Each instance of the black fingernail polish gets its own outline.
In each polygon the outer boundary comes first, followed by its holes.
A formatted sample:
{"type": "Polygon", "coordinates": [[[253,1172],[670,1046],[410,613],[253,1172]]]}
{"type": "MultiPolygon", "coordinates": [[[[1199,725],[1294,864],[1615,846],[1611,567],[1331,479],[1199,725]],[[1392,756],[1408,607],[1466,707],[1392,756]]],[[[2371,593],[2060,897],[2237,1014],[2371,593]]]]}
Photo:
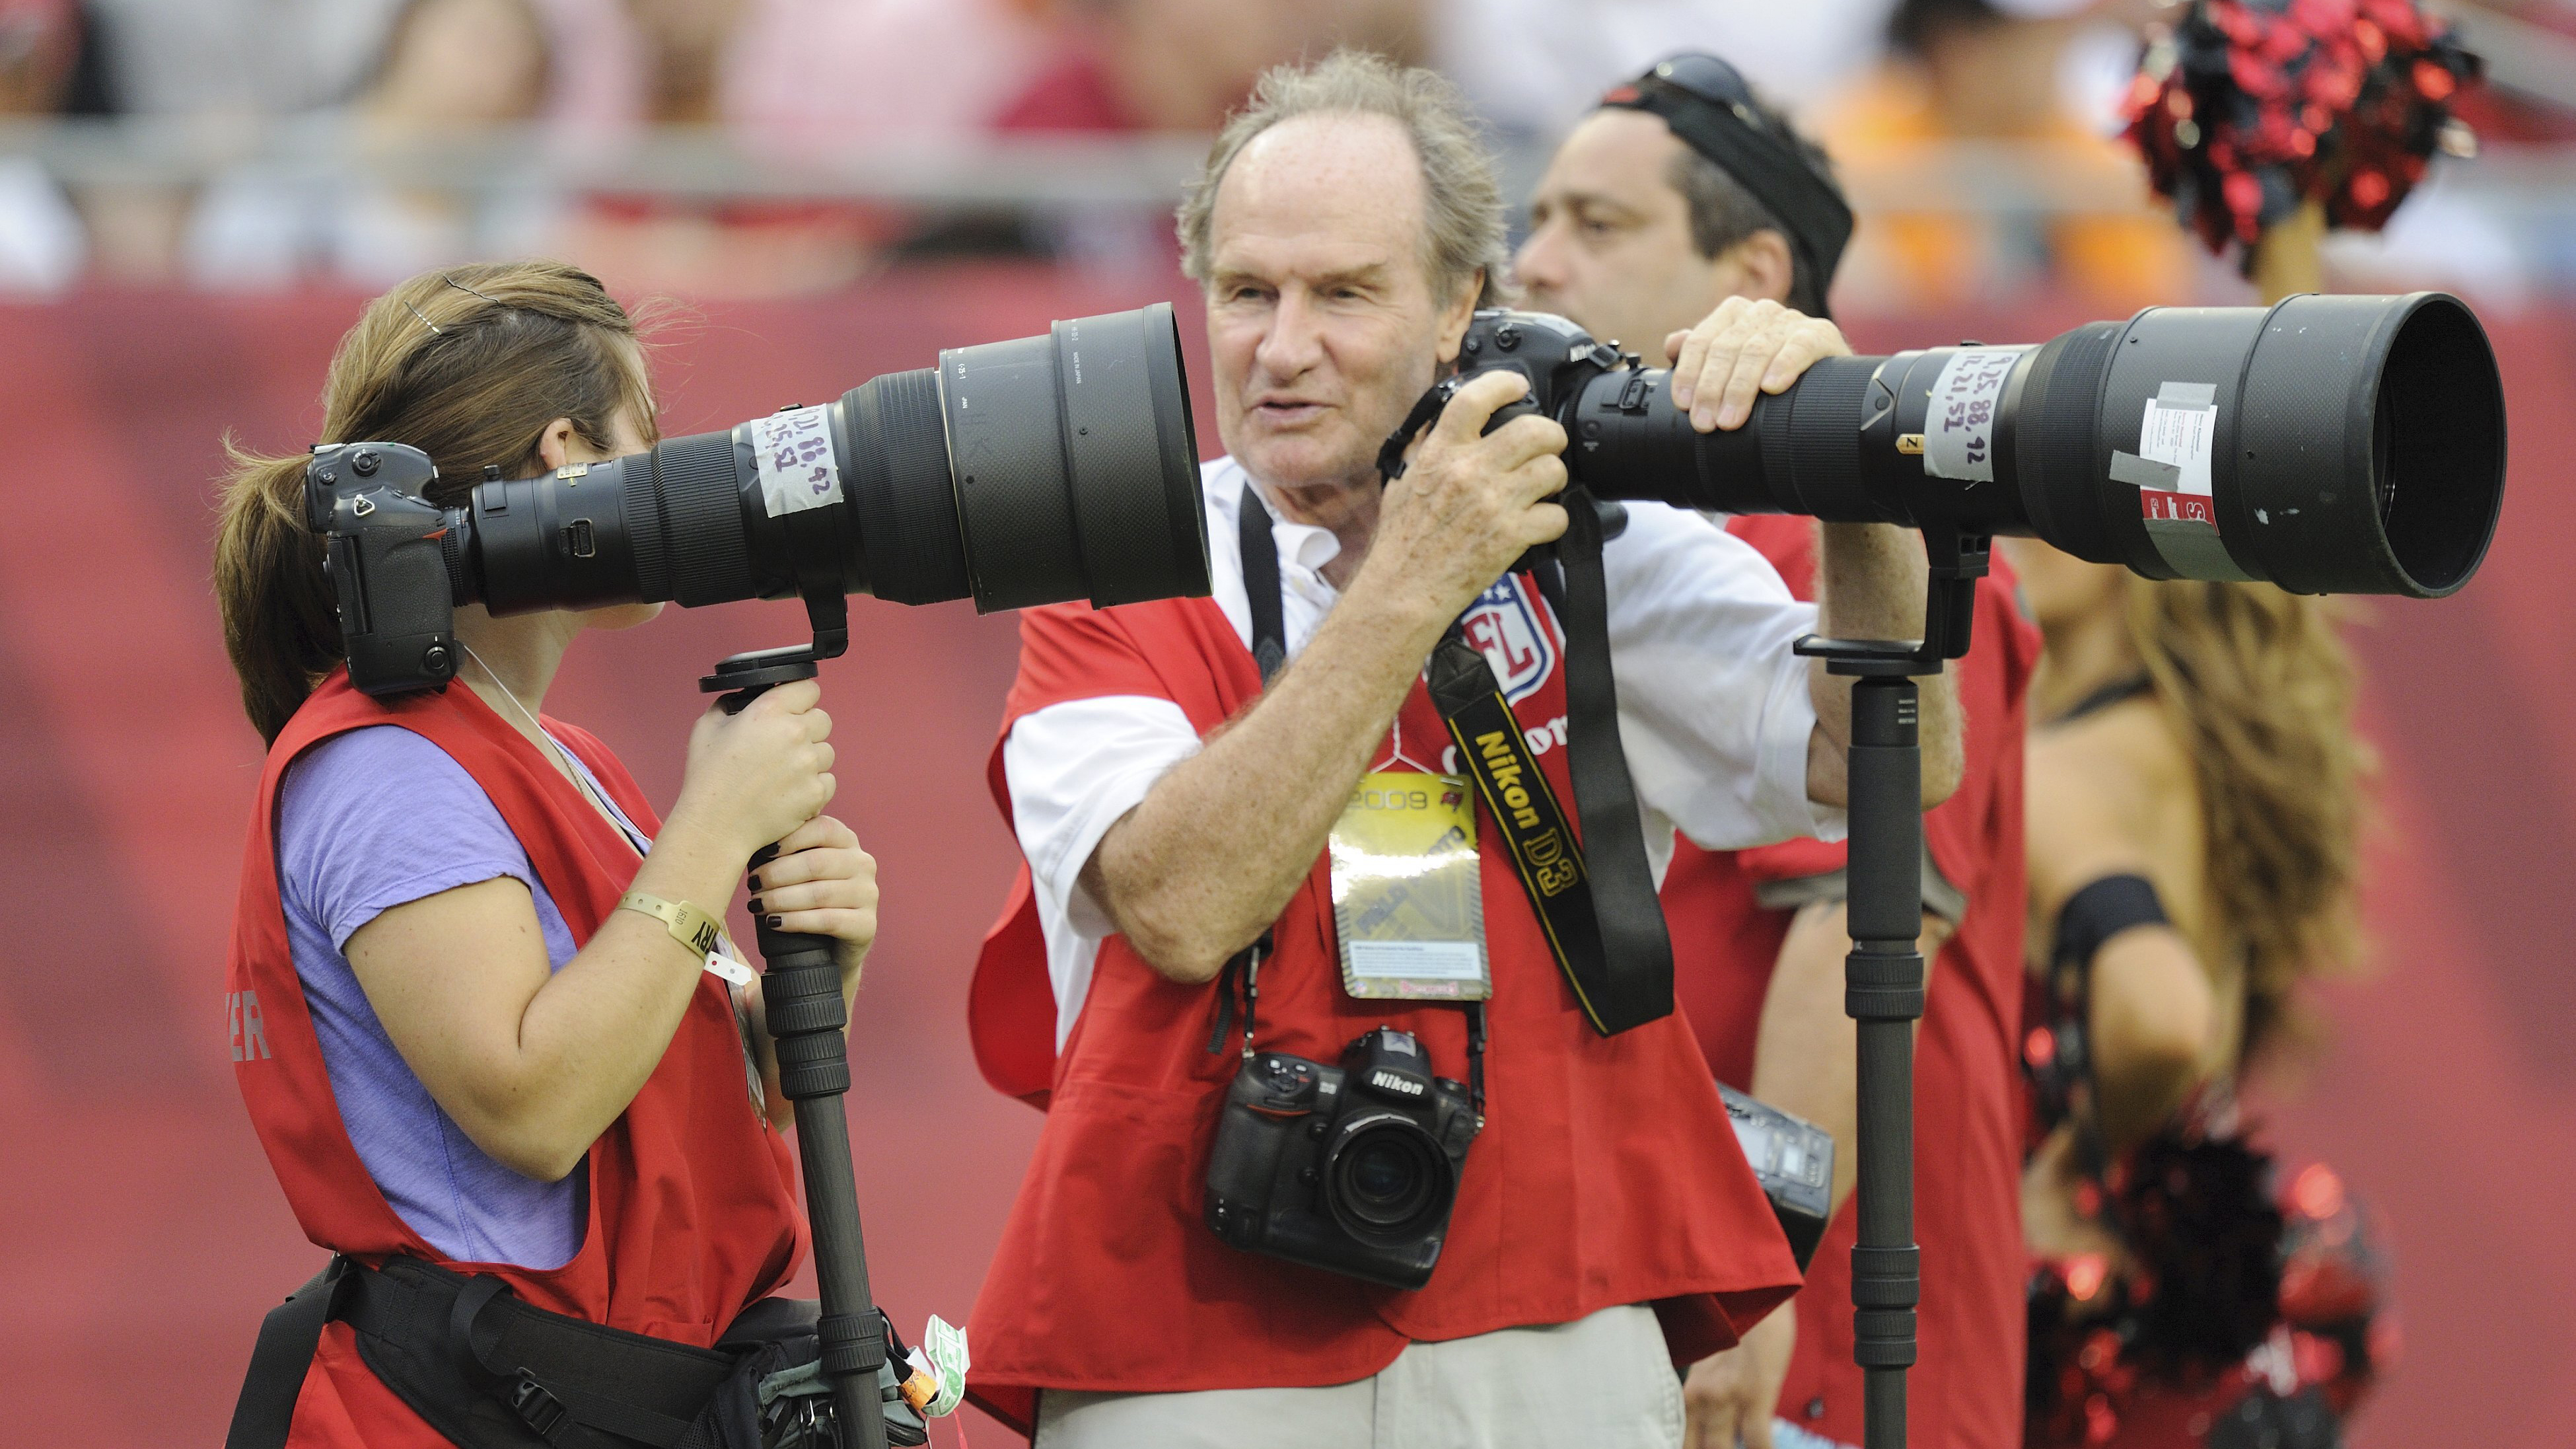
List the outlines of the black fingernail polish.
{"type": "Polygon", "coordinates": [[[764,907],[762,899],[755,896],[748,902],[748,910],[755,915],[764,914],[764,907]]]}
{"type": "Polygon", "coordinates": [[[760,877],[755,873],[746,877],[748,888],[755,893],[763,889],[760,877]]]}
{"type": "Polygon", "coordinates": [[[766,925],[773,930],[783,928],[783,916],[773,914],[766,917],[766,925]]]}

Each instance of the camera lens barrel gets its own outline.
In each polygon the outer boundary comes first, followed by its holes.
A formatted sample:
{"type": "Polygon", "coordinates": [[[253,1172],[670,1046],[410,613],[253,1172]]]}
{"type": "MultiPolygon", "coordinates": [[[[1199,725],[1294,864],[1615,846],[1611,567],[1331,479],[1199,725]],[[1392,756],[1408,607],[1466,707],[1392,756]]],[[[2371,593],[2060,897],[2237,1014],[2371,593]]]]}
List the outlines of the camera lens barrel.
{"type": "Polygon", "coordinates": [[[969,577],[979,612],[1078,596],[1082,593],[1082,553],[1068,481],[1072,468],[1064,442],[1062,385],[1052,336],[1017,339],[943,352],[938,374],[969,577]]]}
{"type": "Polygon", "coordinates": [[[1105,606],[1164,597],[1166,580],[1187,575],[1206,592],[1205,518],[1196,481],[1197,449],[1182,366],[1176,318],[1167,304],[1140,310],[1054,324],[1052,339],[1056,346],[1077,528],[1091,600],[1105,606]]]}
{"type": "MultiPolygon", "coordinates": [[[[862,592],[909,605],[972,597],[983,612],[1087,597],[1100,606],[1208,592],[1209,572],[1194,431],[1176,321],[1168,303],[1055,324],[1048,334],[944,351],[938,367],[880,375],[820,410],[840,491],[828,500],[778,509],[764,485],[762,423],[668,440],[640,455],[478,486],[467,510],[456,601],[481,600],[498,613],[672,599],[688,607],[756,597],[862,592]]],[[[811,446],[795,466],[814,467],[811,446]]]]}
{"type": "Polygon", "coordinates": [[[1186,574],[1204,593],[1205,538],[1195,479],[1196,452],[1172,311],[1166,306],[1056,323],[1049,334],[943,352],[938,375],[973,594],[981,612],[1085,596],[1102,606],[1169,595],[1163,581],[1186,574]]]}
{"type": "Polygon", "coordinates": [[[1963,346],[1820,361],[1784,393],[1760,398],[1743,428],[1701,436],[1670,403],[1666,372],[1618,370],[1592,376],[1566,405],[1570,470],[1599,494],[1726,512],[1794,512],[1834,521],[1948,526],[1967,533],[2033,535],[2077,556],[2159,578],[2267,580],[2294,591],[2448,595],[2475,573],[2500,513],[2505,457],[2502,388],[2490,345],[2472,312],[2445,293],[2396,297],[2296,296],[2272,308],[2151,308],[2122,323],[2089,323],[2036,348],[1963,346]]]}
{"type": "MultiPolygon", "coordinates": [[[[474,488],[466,517],[481,566],[463,572],[480,580],[478,598],[496,615],[551,607],[582,608],[631,601],[638,597],[638,532],[629,526],[628,512],[640,501],[624,481],[627,459],[609,463],[570,467],[530,479],[481,481],[474,488]]],[[[665,533],[656,521],[641,532],[657,550],[665,533]]]]}
{"type": "Polygon", "coordinates": [[[2500,376],[2484,331],[2464,304],[2443,294],[2416,294],[2392,308],[2362,297],[2293,297],[2268,317],[2247,370],[2234,468],[2239,486],[2235,514],[2256,521],[2244,534],[2254,567],[2286,588],[2302,592],[2389,592],[2441,597],[2464,585],[2482,559],[2500,512],[2507,435],[2500,376]]]}
{"type": "Polygon", "coordinates": [[[878,597],[903,604],[923,604],[965,598],[971,591],[935,368],[884,374],[845,394],[841,404],[837,443],[851,524],[856,528],[862,582],[878,597]]]}

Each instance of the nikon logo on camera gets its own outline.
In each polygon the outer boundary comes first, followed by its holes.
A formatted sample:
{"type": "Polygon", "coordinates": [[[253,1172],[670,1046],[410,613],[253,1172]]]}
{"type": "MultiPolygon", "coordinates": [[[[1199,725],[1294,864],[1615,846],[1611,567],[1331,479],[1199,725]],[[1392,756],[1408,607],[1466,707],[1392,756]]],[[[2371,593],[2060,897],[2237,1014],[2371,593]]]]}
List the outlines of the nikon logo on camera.
{"type": "Polygon", "coordinates": [[[1425,1094],[1426,1088],[1421,1082],[1384,1069],[1378,1069],[1372,1073],[1370,1080],[1372,1086],[1382,1091],[1394,1092],[1409,1096],[1419,1097],[1425,1094]]]}

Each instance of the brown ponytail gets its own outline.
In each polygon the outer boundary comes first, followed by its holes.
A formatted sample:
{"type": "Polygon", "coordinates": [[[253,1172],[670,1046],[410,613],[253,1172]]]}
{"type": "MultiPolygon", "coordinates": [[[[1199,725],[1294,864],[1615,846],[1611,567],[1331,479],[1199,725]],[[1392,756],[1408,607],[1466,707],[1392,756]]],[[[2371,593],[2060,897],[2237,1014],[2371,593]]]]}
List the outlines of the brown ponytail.
{"type": "MultiPolygon", "coordinates": [[[[488,465],[520,478],[541,468],[537,440],[554,418],[568,418],[588,446],[607,452],[621,409],[652,439],[655,409],[633,320],[591,275],[561,262],[532,261],[458,267],[409,279],[370,304],[336,349],[324,386],[322,442],[392,441],[428,452],[441,476],[428,492],[433,503],[453,504],[488,465]]],[[[245,449],[226,435],[229,470],[222,484],[213,576],[228,648],[251,722],[271,743],[319,682],[344,656],[320,541],[303,522],[303,455],[268,456],[245,449]]]]}

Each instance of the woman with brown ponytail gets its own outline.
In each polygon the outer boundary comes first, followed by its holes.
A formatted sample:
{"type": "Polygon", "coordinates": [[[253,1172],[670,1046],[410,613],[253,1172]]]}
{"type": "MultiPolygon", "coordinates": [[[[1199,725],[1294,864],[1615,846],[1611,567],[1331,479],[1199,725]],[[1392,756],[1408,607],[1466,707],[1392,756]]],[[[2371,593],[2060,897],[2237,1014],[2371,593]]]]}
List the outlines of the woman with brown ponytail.
{"type": "MultiPolygon", "coordinates": [[[[336,1255],[332,1274],[270,1317],[231,1442],[324,1445],[548,1444],[601,1417],[677,1429],[696,1419],[739,1358],[707,1352],[740,1313],[789,1278],[804,1244],[757,978],[706,947],[753,850],[780,839],[783,851],[752,878],[752,909],[787,929],[836,937],[846,998],[876,929],[874,865],[847,828],[821,812],[834,791],[829,726],[812,682],[780,686],[732,717],[712,710],[692,730],[681,793],[665,823],[594,736],[540,713],[547,685],[581,633],[644,623],[658,605],[494,617],[475,604],[457,610],[461,686],[377,701],[349,687],[322,544],[302,523],[303,458],[234,451],[216,556],[216,586],[248,716],[271,745],[252,823],[229,971],[240,1084],[267,1153],[306,1234],[336,1255]]],[[[468,266],[409,280],[373,302],[337,348],[324,389],[323,442],[389,441],[423,449],[440,470],[431,501],[450,503],[490,466],[513,478],[643,450],[654,439],[654,407],[633,322],[591,276],[560,263],[468,266]]]]}
{"type": "Polygon", "coordinates": [[[2283,1192],[2237,1118],[2231,1090],[2239,1072],[2292,1037],[2298,987],[2311,976],[2348,967],[2356,958],[2355,879],[2365,755],[2351,728],[2353,678],[2327,602],[2258,584],[2149,581],[2024,540],[2003,541],[2046,645],[2032,692],[2027,797],[2032,995],[2023,1030],[2034,1117],[2023,1213],[2032,1256],[2028,1445],[2260,1443],[2323,1449],[2370,1380],[2375,1266],[2332,1173],[2313,1166],[2283,1192]]]}

